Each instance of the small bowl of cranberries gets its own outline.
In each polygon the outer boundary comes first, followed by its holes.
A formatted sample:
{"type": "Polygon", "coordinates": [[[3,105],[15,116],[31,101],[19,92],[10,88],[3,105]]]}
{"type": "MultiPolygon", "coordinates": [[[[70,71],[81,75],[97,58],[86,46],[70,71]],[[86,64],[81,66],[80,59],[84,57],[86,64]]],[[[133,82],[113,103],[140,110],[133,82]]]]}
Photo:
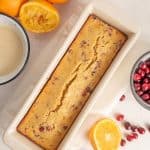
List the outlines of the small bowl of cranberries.
{"type": "Polygon", "coordinates": [[[136,62],[133,67],[131,74],[130,82],[131,84],[131,89],[134,96],[138,103],[142,105],[145,108],[149,110],[150,110],[150,51],[146,53],[141,56],[136,62]]]}

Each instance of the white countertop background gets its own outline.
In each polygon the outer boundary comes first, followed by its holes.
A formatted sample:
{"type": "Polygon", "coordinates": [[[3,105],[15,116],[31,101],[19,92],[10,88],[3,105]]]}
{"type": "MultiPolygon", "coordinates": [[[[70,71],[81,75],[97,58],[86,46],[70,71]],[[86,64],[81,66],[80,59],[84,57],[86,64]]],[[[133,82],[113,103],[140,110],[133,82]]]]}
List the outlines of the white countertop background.
{"type": "MultiPolygon", "coordinates": [[[[79,2],[90,2],[90,0],[78,0],[76,3],[72,1],[66,5],[62,6],[58,6],[60,10],[62,21],[62,23],[59,30],[54,31],[45,35],[38,36],[29,34],[31,42],[31,53],[29,61],[25,69],[20,76],[10,83],[2,86],[0,86],[0,150],[11,150],[3,143],[2,138],[4,132],[14,117],[21,107],[25,100],[25,99],[30,93],[55,54],[60,47],[63,43],[65,39],[72,27],[75,22],[78,12],[80,15],[80,9],[79,2]],[[68,18],[73,20],[68,23],[70,24],[66,23],[68,18]],[[62,35],[63,38],[59,39],[58,35],[62,35]],[[59,40],[59,44],[56,43],[56,38],[58,42],[59,40]],[[76,7],[79,7],[78,11],[77,12],[76,7]],[[61,30],[65,28],[65,32],[61,30]]],[[[131,66],[138,57],[142,54],[150,49],[150,0],[124,0],[126,1],[118,0],[96,0],[99,1],[107,1],[109,5],[115,6],[116,8],[121,10],[126,16],[131,18],[136,23],[141,26],[141,35],[135,46],[132,49],[120,66],[120,72],[116,72],[121,76],[123,76],[123,80],[120,80],[120,84],[122,84],[122,89],[126,94],[129,100],[134,98],[130,96],[128,81],[128,76],[131,66]],[[121,67],[125,65],[127,67],[121,67]]],[[[150,112],[146,111],[135,102],[136,101],[130,101],[120,105],[118,105],[114,108],[116,112],[122,111],[127,114],[126,117],[133,120],[138,123],[140,120],[145,124],[150,118],[150,112]]],[[[128,150],[150,150],[150,134],[147,133],[146,135],[137,141],[133,144],[129,144],[123,149],[128,150]]],[[[86,141],[83,141],[82,150],[89,150],[84,145],[86,141]]],[[[110,85],[117,82],[115,78],[110,85]]],[[[99,110],[96,106],[94,110],[99,110]]],[[[76,145],[76,143],[73,144],[76,145]]]]}

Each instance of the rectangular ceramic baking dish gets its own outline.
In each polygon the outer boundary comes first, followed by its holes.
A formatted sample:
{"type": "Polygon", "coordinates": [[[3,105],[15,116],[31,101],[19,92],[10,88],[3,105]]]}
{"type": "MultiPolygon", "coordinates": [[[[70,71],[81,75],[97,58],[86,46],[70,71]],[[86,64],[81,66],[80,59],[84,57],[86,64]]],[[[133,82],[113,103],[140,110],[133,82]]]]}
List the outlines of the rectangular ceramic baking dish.
{"type": "Polygon", "coordinates": [[[87,115],[88,114],[95,103],[100,97],[103,93],[104,86],[105,87],[106,87],[112,76],[117,69],[119,65],[123,59],[132,47],[136,41],[140,33],[140,32],[139,28],[132,23],[126,20],[120,16],[121,17],[111,15],[111,13],[107,12],[108,8],[108,6],[104,4],[92,3],[91,2],[84,10],[76,24],[73,28],[72,31],[66,40],[64,44],[55,57],[52,62],[48,67],[38,83],[35,88],[27,99],[25,103],[5,133],[4,138],[5,143],[10,146],[10,148],[17,150],[41,150],[41,148],[19,133],[18,133],[16,129],[18,125],[25,115],[33,103],[43,87],[49,78],[51,74],[63,56],[73,40],[90,14],[95,14],[101,18],[103,20],[113,26],[119,29],[123,32],[128,35],[128,39],[127,41],[118,54],[111,65],[98,85],[90,97],[88,101],[77,118],[69,131],[61,143],[58,149],[63,150],[71,150],[71,146],[70,145],[73,138],[73,137],[81,125],[87,115]]]}

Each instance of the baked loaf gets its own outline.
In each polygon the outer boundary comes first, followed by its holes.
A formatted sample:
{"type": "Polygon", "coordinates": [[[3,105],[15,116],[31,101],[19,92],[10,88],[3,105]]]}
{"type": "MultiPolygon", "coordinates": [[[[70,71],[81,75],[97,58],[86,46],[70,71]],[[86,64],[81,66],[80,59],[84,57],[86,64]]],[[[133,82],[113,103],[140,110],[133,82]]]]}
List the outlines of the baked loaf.
{"type": "Polygon", "coordinates": [[[112,61],[118,52],[125,42],[127,38],[127,36],[118,30],[104,22],[94,15],[90,15],[78,34],[68,49],[66,53],[59,63],[47,82],[41,92],[38,96],[30,109],[18,126],[17,130],[22,134],[43,148],[47,150],[56,150],[62,140],[74,121],[84,105],[87,101],[92,92],[110,65],[112,61]]]}

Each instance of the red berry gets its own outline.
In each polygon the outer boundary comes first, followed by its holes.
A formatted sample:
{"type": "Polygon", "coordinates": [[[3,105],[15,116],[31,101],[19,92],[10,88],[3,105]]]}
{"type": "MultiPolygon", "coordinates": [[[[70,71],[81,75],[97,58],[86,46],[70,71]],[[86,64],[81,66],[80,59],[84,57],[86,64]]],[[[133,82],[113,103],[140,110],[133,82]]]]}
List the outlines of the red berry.
{"type": "Polygon", "coordinates": [[[141,89],[141,85],[139,83],[135,83],[134,86],[136,91],[139,91],[141,89]]]}
{"type": "Polygon", "coordinates": [[[132,135],[127,135],[126,138],[128,141],[132,141],[134,139],[132,135]]]}
{"type": "Polygon", "coordinates": [[[117,120],[119,121],[123,121],[124,119],[124,115],[120,114],[119,113],[116,117],[117,120]]]}
{"type": "Polygon", "coordinates": [[[136,132],[138,129],[138,127],[136,126],[131,126],[131,128],[132,132],[136,132]]]}
{"type": "Polygon", "coordinates": [[[141,75],[140,75],[136,73],[135,73],[133,77],[133,80],[137,82],[139,82],[141,79],[141,75]]]}
{"type": "Polygon", "coordinates": [[[120,98],[120,101],[124,101],[126,97],[124,96],[126,95],[122,95],[120,98]]]}
{"type": "Polygon", "coordinates": [[[150,100],[146,101],[147,103],[148,104],[150,105],[150,100]]]}
{"type": "Polygon", "coordinates": [[[150,79],[150,73],[145,76],[150,79]]]}
{"type": "Polygon", "coordinates": [[[146,68],[145,71],[146,74],[149,74],[150,73],[150,69],[148,68],[146,68]]]}
{"type": "Polygon", "coordinates": [[[146,63],[141,63],[140,66],[141,69],[145,70],[147,67],[146,63]]]}
{"type": "Polygon", "coordinates": [[[145,83],[149,83],[149,80],[150,79],[146,78],[142,81],[145,83]]]}
{"type": "Polygon", "coordinates": [[[143,95],[144,92],[142,91],[137,91],[137,93],[139,96],[143,95]]]}
{"type": "Polygon", "coordinates": [[[124,125],[124,126],[126,130],[130,130],[131,128],[131,124],[129,122],[125,122],[124,125]]]}
{"type": "Polygon", "coordinates": [[[143,77],[145,76],[145,71],[141,69],[139,69],[138,72],[139,75],[140,73],[141,77],[143,77]]]}
{"type": "Polygon", "coordinates": [[[120,114],[119,113],[116,117],[116,120],[119,121],[123,121],[124,119],[124,115],[120,114]]]}
{"type": "Polygon", "coordinates": [[[132,136],[135,140],[136,139],[138,138],[138,134],[136,133],[132,133],[131,137],[132,136]]]}
{"type": "Polygon", "coordinates": [[[138,131],[140,134],[144,134],[145,133],[145,129],[141,127],[140,128],[139,126],[138,131]]]}
{"type": "Polygon", "coordinates": [[[125,146],[126,142],[124,139],[121,139],[120,145],[123,146],[125,146]]]}
{"type": "Polygon", "coordinates": [[[147,60],[146,63],[146,65],[150,67],[150,60],[147,60]]]}
{"type": "Polygon", "coordinates": [[[144,94],[141,96],[143,100],[148,101],[146,100],[150,100],[150,96],[147,92],[146,94],[144,94]]]}
{"type": "Polygon", "coordinates": [[[150,89],[150,85],[147,83],[143,83],[142,86],[142,90],[145,91],[149,90],[150,89]]]}

